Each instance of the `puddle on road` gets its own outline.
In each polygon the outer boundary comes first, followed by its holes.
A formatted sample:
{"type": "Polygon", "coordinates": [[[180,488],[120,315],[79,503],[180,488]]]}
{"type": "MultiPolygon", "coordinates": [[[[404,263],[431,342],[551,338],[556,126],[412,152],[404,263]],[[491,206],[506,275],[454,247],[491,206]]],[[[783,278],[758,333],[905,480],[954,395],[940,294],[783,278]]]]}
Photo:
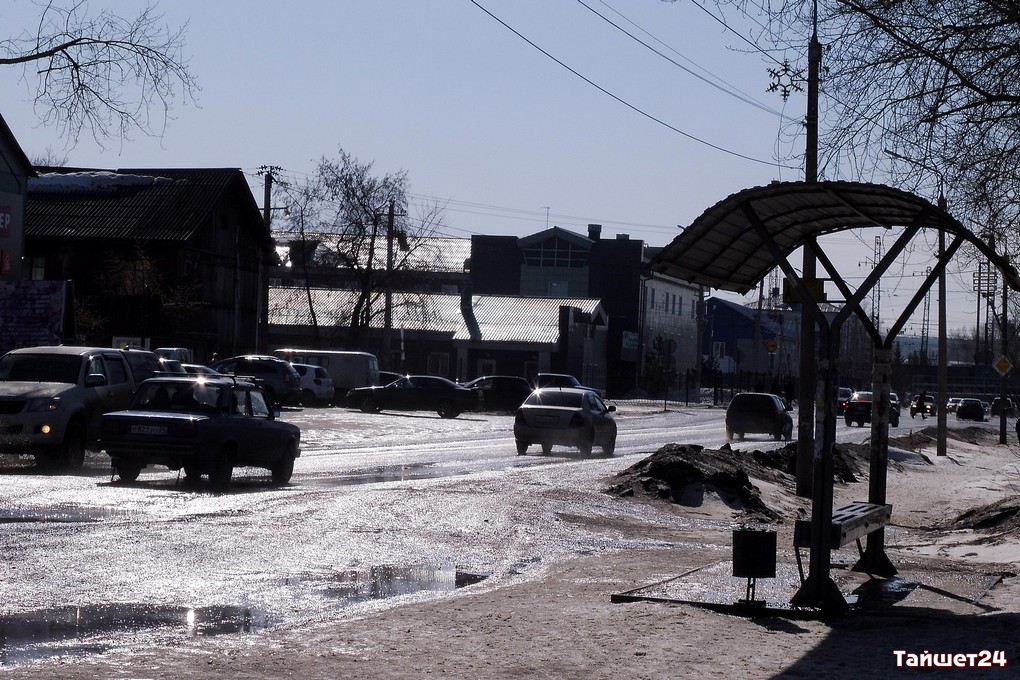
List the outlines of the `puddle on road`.
{"type": "MultiPolygon", "coordinates": [[[[0,616],[0,666],[16,666],[59,657],[79,658],[105,652],[123,645],[117,640],[142,634],[162,634],[166,637],[193,637],[257,632],[286,623],[282,614],[258,608],[233,605],[197,607],[135,603],[111,603],[107,604],[57,607],[0,616]]],[[[334,601],[340,609],[359,603],[424,592],[445,592],[477,583],[485,579],[487,575],[464,572],[452,566],[415,565],[409,566],[382,565],[363,570],[353,570],[327,575],[301,575],[284,579],[281,586],[309,588],[318,593],[327,610],[334,601]]]]}
{"type": "Polygon", "coordinates": [[[56,504],[51,506],[39,507],[26,507],[20,508],[0,507],[0,524],[7,523],[37,522],[42,523],[51,522],[58,523],[97,522],[105,519],[125,517],[131,514],[121,509],[108,507],[93,507],[64,504],[56,504]]]}
{"type": "Polygon", "coordinates": [[[486,464],[479,464],[469,468],[446,467],[431,462],[412,464],[391,465],[352,471],[345,475],[314,479],[301,479],[299,483],[330,486],[346,486],[403,481],[434,479],[467,475],[486,471],[503,470],[509,467],[533,467],[561,461],[561,458],[551,457],[520,457],[508,466],[505,460],[495,460],[486,464]]]}

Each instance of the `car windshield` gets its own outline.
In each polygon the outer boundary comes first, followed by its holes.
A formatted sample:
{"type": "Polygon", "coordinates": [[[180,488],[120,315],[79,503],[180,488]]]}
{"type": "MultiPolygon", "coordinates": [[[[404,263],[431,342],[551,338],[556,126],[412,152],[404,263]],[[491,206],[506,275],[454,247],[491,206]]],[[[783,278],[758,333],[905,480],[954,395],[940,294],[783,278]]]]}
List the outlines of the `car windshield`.
{"type": "Polygon", "coordinates": [[[135,394],[131,409],[149,411],[165,410],[207,413],[217,412],[222,388],[218,385],[211,385],[201,381],[193,382],[157,382],[143,383],[135,394]]]}
{"type": "Polygon", "coordinates": [[[77,383],[83,357],[77,355],[9,354],[0,359],[0,381],[23,381],[40,382],[77,383]]]}
{"type": "Polygon", "coordinates": [[[580,407],[583,393],[577,392],[563,392],[556,390],[539,390],[532,393],[525,401],[525,405],[563,407],[568,407],[575,408],[580,407]]]}

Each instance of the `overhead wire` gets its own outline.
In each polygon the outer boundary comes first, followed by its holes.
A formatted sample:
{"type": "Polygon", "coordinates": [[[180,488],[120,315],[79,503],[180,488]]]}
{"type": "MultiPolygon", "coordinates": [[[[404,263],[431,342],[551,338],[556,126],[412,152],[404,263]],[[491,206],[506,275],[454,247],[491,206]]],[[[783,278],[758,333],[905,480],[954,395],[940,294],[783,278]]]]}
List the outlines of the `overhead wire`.
{"type": "Polygon", "coordinates": [[[475,6],[505,28],[545,56],[588,84],[638,114],[690,140],[726,154],[755,163],[774,167],[775,162],[756,158],[731,150],[698,137],[679,128],[641,109],[596,83],[562,61],[528,38],[484,7],[476,0],[468,0],[475,6]]]}

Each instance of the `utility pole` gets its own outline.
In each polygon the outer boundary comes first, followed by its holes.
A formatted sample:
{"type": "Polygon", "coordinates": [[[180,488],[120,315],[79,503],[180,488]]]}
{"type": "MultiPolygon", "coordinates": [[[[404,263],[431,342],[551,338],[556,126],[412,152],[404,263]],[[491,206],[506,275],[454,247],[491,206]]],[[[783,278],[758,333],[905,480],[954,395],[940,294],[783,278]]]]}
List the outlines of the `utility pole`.
{"type": "MultiPolygon", "coordinates": [[[[798,426],[796,492],[801,497],[812,497],[813,473],[816,446],[815,433],[823,429],[816,425],[815,405],[818,398],[816,336],[815,322],[803,311],[808,301],[802,301],[800,338],[799,387],[798,391],[799,413],[798,426]]],[[[808,74],[805,165],[805,183],[816,183],[818,178],[818,114],[819,78],[822,50],[817,35],[817,3],[813,10],[813,28],[808,50],[808,74]]],[[[802,278],[809,290],[817,290],[814,284],[817,277],[816,252],[812,238],[803,245],[802,278]]],[[[823,418],[826,409],[834,408],[832,404],[827,404],[820,400],[823,418]]]]}
{"type": "Polygon", "coordinates": [[[394,265],[394,249],[393,245],[394,235],[394,223],[395,209],[393,200],[391,200],[388,207],[387,216],[386,237],[387,249],[385,293],[384,328],[384,338],[383,347],[386,354],[386,365],[390,367],[391,350],[390,346],[392,323],[392,295],[393,291],[392,280],[394,265]]]}

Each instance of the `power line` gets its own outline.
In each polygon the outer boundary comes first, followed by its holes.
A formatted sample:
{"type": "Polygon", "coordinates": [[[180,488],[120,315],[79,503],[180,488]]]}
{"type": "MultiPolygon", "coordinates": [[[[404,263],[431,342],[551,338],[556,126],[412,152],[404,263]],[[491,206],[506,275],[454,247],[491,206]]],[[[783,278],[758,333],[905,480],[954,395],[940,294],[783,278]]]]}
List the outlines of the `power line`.
{"type": "Polygon", "coordinates": [[[637,28],[687,61],[725,85],[725,87],[695,72],[656,49],[593,8],[583,0],[576,1],[604,21],[651,51],[699,80],[741,101],[761,110],[792,122],[783,113],[755,100],[702,67],[656,38],[603,1],[602,4],[608,7],[637,28]]]}
{"type": "Polygon", "coordinates": [[[469,1],[505,28],[553,61],[604,94],[642,116],[684,137],[708,147],[729,155],[752,162],[772,167],[777,166],[789,169],[797,169],[793,166],[787,166],[777,162],[762,160],[733,151],[712,143],[686,132],[639,108],[599,85],[554,56],[515,29],[474,0],[469,1]]]}

